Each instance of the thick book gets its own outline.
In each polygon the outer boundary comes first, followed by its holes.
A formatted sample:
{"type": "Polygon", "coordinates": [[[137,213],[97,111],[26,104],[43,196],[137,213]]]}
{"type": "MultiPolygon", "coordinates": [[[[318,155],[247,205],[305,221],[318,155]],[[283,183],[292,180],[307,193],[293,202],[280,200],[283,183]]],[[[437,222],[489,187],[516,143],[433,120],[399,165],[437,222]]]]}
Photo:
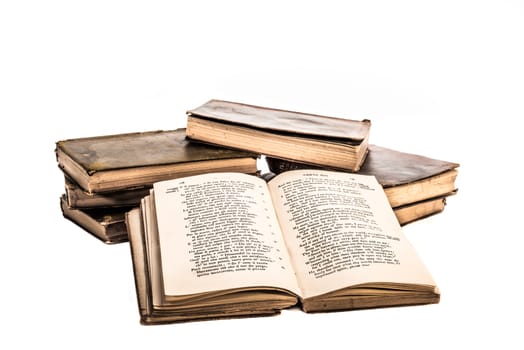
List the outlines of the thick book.
{"type": "Polygon", "coordinates": [[[381,186],[373,176],[321,170],[297,170],[283,173],[266,182],[261,178],[239,173],[206,174],[156,183],[149,196],[143,199],[141,205],[126,214],[141,323],[148,324],[189,321],[193,320],[276,314],[285,308],[299,307],[306,312],[322,312],[381,307],[439,303],[440,293],[430,273],[404,235],[381,186]]]}
{"type": "Polygon", "coordinates": [[[233,171],[247,173],[257,173],[256,162],[258,155],[248,152],[201,144],[191,143],[186,139],[185,128],[167,131],[154,131],[100,136],[63,140],[56,143],[55,151],[58,164],[65,174],[71,178],[87,193],[108,192],[140,187],[150,186],[155,182],[173,178],[187,176],[209,172],[233,171]]]}
{"type": "MultiPolygon", "coordinates": [[[[368,148],[368,156],[358,173],[375,176],[384,189],[390,203],[393,208],[438,197],[450,195],[456,192],[455,181],[458,174],[458,163],[435,159],[415,154],[402,152],[370,144],[368,148]]],[[[285,171],[298,169],[317,168],[310,165],[266,156],[266,161],[271,172],[279,174],[285,171]]]]}
{"type": "Polygon", "coordinates": [[[60,204],[62,211],[64,217],[82,228],[86,231],[106,244],[114,244],[128,241],[127,227],[125,221],[125,213],[134,207],[103,208],[85,209],[82,210],[69,207],[65,195],[60,198],[60,204]]]}
{"type": "Polygon", "coordinates": [[[358,171],[366,156],[371,122],[366,119],[359,121],[277,109],[219,100],[211,100],[201,106],[187,112],[187,126],[186,133],[189,138],[203,142],[244,150],[289,160],[353,171],[358,171]]]}

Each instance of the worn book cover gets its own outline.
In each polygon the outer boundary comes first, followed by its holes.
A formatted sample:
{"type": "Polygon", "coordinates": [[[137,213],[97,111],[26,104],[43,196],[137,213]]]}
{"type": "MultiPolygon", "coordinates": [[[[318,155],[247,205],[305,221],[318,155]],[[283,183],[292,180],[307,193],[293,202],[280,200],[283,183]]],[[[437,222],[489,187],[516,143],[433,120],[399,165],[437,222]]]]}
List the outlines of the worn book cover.
{"type": "Polygon", "coordinates": [[[255,174],[257,154],[220,147],[189,142],[186,138],[185,129],[168,131],[153,131],[101,136],[63,140],[56,143],[56,155],[59,167],[82,188],[88,193],[112,191],[150,185],[156,181],[214,171],[236,171],[255,174]]]}
{"type": "Polygon", "coordinates": [[[312,164],[324,165],[354,171],[358,170],[366,155],[371,122],[367,119],[361,120],[346,119],[258,106],[219,100],[211,100],[201,106],[188,111],[187,128],[186,133],[189,138],[200,141],[296,161],[312,164]]]}
{"type": "Polygon", "coordinates": [[[457,192],[452,192],[452,193],[435,198],[431,198],[393,208],[395,215],[402,226],[418,221],[442,212],[446,205],[447,201],[447,197],[455,194],[457,192]]]}
{"type": "Polygon", "coordinates": [[[68,206],[65,195],[60,198],[60,205],[62,210],[63,216],[103,242],[109,244],[119,243],[128,241],[127,228],[125,222],[125,213],[133,208],[131,207],[108,208],[96,209],[76,209],[68,206]]]}
{"type": "MultiPolygon", "coordinates": [[[[370,144],[368,148],[368,155],[366,159],[358,173],[366,175],[373,175],[384,188],[392,207],[396,207],[427,199],[452,193],[456,190],[455,185],[459,164],[452,162],[430,158],[420,155],[397,151],[392,149],[370,144]]],[[[271,157],[265,157],[270,171],[276,174],[295,169],[317,168],[310,165],[271,157]]]]}
{"type": "Polygon", "coordinates": [[[89,193],[83,189],[67,176],[65,176],[65,197],[67,204],[70,208],[80,209],[101,208],[107,207],[138,206],[141,198],[149,194],[150,186],[137,187],[118,191],[94,193],[89,193]]]}

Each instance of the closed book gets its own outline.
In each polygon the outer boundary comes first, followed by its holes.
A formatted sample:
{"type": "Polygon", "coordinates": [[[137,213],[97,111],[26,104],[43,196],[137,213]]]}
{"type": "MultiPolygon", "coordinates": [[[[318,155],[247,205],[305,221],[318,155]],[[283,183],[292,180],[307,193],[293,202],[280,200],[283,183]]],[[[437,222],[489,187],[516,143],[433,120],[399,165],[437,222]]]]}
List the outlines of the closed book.
{"type": "Polygon", "coordinates": [[[79,226],[92,235],[107,244],[114,244],[128,241],[127,227],[125,221],[125,215],[132,207],[105,208],[101,209],[96,208],[92,209],[77,209],[69,207],[64,194],[60,200],[60,204],[62,211],[64,217],[79,226]]]}
{"type": "Polygon", "coordinates": [[[108,192],[132,188],[150,186],[157,181],[210,172],[235,171],[246,173],[253,173],[257,172],[256,163],[257,155],[250,152],[229,149],[221,147],[192,143],[186,139],[185,129],[178,129],[169,131],[155,131],[99,136],[64,140],[57,142],[55,151],[58,164],[65,174],[71,178],[87,193],[108,192]]]}
{"type": "MultiPolygon", "coordinates": [[[[448,195],[456,190],[455,183],[458,173],[459,164],[452,162],[436,159],[420,155],[402,152],[379,146],[370,144],[368,155],[359,172],[361,174],[375,176],[378,182],[382,185],[390,203],[393,208],[441,196],[448,195]]],[[[288,170],[312,168],[311,165],[270,157],[266,157],[269,169],[273,173],[278,174],[288,170]]]]}
{"type": "Polygon", "coordinates": [[[101,208],[108,207],[138,206],[141,198],[149,194],[150,186],[145,186],[115,191],[107,192],[89,193],[82,188],[66,175],[65,178],[65,199],[67,204],[70,208],[81,209],[101,208]]]}
{"type": "Polygon", "coordinates": [[[187,126],[186,133],[189,138],[206,143],[214,144],[304,163],[354,171],[359,169],[366,156],[371,122],[367,120],[357,120],[324,116],[219,100],[211,100],[203,105],[187,112],[187,126]]]}

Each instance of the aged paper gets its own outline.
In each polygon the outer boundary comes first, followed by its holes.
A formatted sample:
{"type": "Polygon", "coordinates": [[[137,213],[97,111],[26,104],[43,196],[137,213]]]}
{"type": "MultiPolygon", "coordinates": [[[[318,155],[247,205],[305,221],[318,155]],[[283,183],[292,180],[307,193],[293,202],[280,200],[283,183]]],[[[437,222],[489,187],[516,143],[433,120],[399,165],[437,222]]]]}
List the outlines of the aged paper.
{"type": "Polygon", "coordinates": [[[280,174],[269,182],[269,186],[285,240],[304,298],[312,297],[354,285],[369,283],[407,283],[434,285],[432,278],[403,234],[385,195],[382,188],[374,177],[355,174],[308,170],[297,170],[280,174]]]}
{"type": "Polygon", "coordinates": [[[274,287],[286,289],[299,295],[298,287],[265,181],[257,177],[238,173],[217,173],[161,182],[154,185],[155,201],[165,295],[182,295],[227,289],[251,287],[274,287]]]}

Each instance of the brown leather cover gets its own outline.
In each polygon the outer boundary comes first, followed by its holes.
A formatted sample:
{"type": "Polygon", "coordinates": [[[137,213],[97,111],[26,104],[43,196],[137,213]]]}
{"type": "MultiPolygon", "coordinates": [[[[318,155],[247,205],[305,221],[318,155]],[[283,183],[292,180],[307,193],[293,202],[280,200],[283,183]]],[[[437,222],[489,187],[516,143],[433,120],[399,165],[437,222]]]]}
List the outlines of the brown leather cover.
{"type": "Polygon", "coordinates": [[[65,194],[68,206],[76,209],[117,207],[138,206],[140,203],[141,198],[149,194],[151,186],[147,185],[136,188],[131,188],[118,191],[114,191],[97,193],[90,193],[84,190],[70,178],[65,174],[65,194]]]}
{"type": "Polygon", "coordinates": [[[277,132],[299,134],[313,137],[332,138],[345,140],[360,141],[364,140],[369,133],[371,124],[369,120],[364,120],[360,121],[316,115],[251,105],[219,100],[210,100],[210,101],[195,109],[188,111],[188,115],[211,119],[228,123],[237,124],[259,129],[270,130],[277,132]]]}
{"type": "MultiPolygon", "coordinates": [[[[406,153],[370,144],[368,147],[368,155],[358,174],[374,175],[379,183],[384,187],[391,187],[410,183],[430,177],[458,167],[460,164],[429,158],[424,156],[406,153]]],[[[287,170],[311,168],[319,168],[307,165],[269,157],[266,158],[270,171],[277,174],[287,170]]]]}
{"type": "Polygon", "coordinates": [[[108,244],[114,244],[128,241],[128,237],[125,219],[125,213],[133,208],[131,207],[107,208],[77,209],[71,208],[67,205],[66,196],[62,196],[60,202],[61,209],[64,217],[85,230],[87,232],[104,242],[108,244]]]}
{"type": "Polygon", "coordinates": [[[72,139],[56,142],[56,148],[61,150],[79,164],[89,173],[100,171],[156,165],[182,163],[186,162],[249,157],[258,157],[250,152],[228,149],[222,147],[190,142],[186,138],[184,129],[167,131],[153,131],[72,139]]]}

